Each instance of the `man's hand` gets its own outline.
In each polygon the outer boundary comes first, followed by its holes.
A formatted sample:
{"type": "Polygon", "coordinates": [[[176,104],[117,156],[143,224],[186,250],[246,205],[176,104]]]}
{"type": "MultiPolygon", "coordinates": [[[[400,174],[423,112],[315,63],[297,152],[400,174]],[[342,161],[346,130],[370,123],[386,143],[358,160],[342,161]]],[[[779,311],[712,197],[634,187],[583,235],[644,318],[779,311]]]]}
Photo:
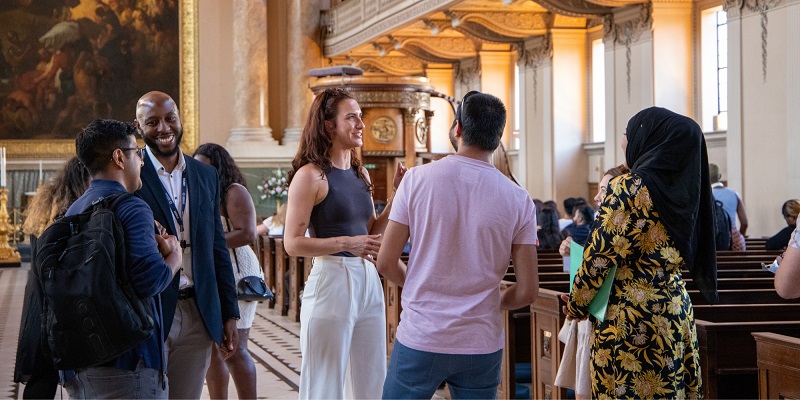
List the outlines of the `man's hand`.
{"type": "Polygon", "coordinates": [[[223,360],[227,360],[235,354],[236,349],[238,345],[238,332],[236,326],[236,319],[229,319],[224,322],[223,329],[223,343],[218,347],[223,356],[223,360]]]}

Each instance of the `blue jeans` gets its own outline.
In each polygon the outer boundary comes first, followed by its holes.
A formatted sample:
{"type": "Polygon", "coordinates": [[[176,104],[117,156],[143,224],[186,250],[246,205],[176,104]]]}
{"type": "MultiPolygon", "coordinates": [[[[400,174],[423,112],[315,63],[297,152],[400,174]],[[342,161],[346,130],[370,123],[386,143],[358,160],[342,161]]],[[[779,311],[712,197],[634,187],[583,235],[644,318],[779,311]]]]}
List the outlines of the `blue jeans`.
{"type": "Polygon", "coordinates": [[[473,355],[435,353],[415,350],[407,347],[396,341],[394,345],[383,390],[383,399],[430,399],[442,382],[447,382],[452,399],[496,399],[497,389],[501,381],[501,371],[502,349],[494,353],[473,355]]]}
{"type": "Polygon", "coordinates": [[[141,361],[136,371],[107,367],[95,367],[78,370],[75,376],[65,382],[64,386],[72,399],[168,399],[168,390],[163,389],[159,371],[154,369],[144,367],[141,361]]]}

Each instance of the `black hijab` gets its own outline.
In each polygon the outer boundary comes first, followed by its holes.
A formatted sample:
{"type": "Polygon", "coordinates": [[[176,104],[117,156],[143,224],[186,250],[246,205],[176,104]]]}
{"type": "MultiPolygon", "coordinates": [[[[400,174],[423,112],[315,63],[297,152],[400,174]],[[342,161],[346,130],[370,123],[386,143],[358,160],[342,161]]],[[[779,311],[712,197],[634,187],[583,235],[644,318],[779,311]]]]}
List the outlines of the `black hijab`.
{"type": "Polygon", "coordinates": [[[718,303],[716,251],[714,238],[713,201],[709,176],[706,145],[699,125],[691,119],[663,108],[651,107],[637,113],[628,123],[626,132],[628,143],[625,153],[627,163],[632,173],[642,178],[644,185],[648,188],[655,210],[685,261],[698,288],[710,303],[718,303]]]}

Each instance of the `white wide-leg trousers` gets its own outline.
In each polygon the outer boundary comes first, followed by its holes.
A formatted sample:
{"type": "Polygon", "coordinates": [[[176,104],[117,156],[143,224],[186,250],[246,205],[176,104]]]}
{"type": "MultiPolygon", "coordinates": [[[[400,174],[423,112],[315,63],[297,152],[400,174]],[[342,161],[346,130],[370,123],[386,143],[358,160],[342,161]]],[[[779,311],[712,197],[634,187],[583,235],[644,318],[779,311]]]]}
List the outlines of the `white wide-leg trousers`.
{"type": "Polygon", "coordinates": [[[379,276],[374,265],[360,258],[354,257],[323,256],[314,258],[313,267],[305,286],[301,307],[301,321],[300,344],[302,355],[299,399],[323,399],[340,398],[373,399],[381,397],[387,367],[386,360],[386,322],[384,296],[379,276]]]}

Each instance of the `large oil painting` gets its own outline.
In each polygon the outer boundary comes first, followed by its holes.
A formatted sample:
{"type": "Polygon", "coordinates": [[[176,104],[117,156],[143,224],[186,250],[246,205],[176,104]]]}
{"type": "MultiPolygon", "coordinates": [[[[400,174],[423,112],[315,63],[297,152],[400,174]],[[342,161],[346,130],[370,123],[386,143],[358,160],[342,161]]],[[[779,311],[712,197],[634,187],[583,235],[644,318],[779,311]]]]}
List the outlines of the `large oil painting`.
{"type": "Polygon", "coordinates": [[[133,121],[136,101],[145,91],[158,90],[171,94],[181,108],[188,138],[187,144],[192,145],[196,138],[193,125],[195,105],[196,0],[1,0],[0,8],[0,145],[9,147],[10,156],[31,157],[61,156],[71,152],[76,133],[91,120],[105,118],[133,121]]]}

